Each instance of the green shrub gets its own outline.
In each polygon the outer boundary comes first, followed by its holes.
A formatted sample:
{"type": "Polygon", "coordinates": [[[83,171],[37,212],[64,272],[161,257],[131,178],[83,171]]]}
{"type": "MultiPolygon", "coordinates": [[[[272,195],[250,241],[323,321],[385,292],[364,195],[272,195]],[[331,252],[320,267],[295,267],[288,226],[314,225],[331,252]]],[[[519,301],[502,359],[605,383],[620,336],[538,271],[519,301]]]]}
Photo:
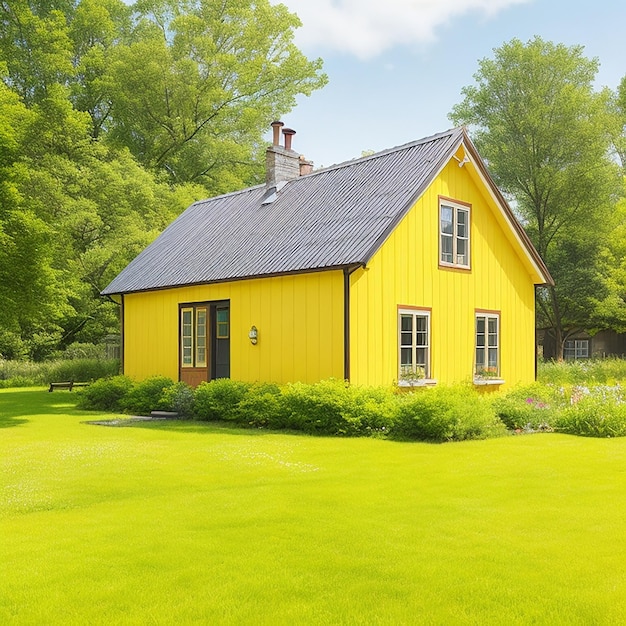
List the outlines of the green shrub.
{"type": "Polygon", "coordinates": [[[505,428],[501,421],[497,418],[488,398],[482,396],[468,386],[459,386],[441,387],[419,390],[401,398],[397,416],[390,433],[397,438],[438,442],[471,439],[481,439],[504,434],[505,428]]]}
{"type": "Polygon", "coordinates": [[[328,379],[312,385],[300,383],[289,384],[284,388],[283,393],[285,427],[303,431],[312,434],[355,436],[387,432],[395,412],[396,400],[391,390],[376,388],[355,387],[344,381],[335,379],[328,379]]]}
{"type": "Polygon", "coordinates": [[[348,417],[348,384],[341,380],[329,379],[313,385],[301,383],[291,383],[285,386],[283,393],[283,398],[285,409],[285,428],[295,429],[311,434],[351,435],[356,434],[354,427],[348,417]]]}
{"type": "Polygon", "coordinates": [[[32,379],[27,377],[18,375],[11,378],[5,379],[0,378],[0,388],[17,388],[30,387],[35,385],[32,379]]]}
{"type": "Polygon", "coordinates": [[[78,403],[78,407],[84,409],[117,412],[123,412],[123,401],[132,388],[133,384],[129,377],[119,375],[114,377],[98,380],[78,392],[79,399],[78,403]]]}
{"type": "Polygon", "coordinates": [[[386,435],[395,421],[399,405],[399,398],[391,388],[372,387],[357,387],[351,386],[349,389],[351,397],[351,405],[352,419],[359,421],[359,434],[366,435],[386,435]]]}
{"type": "Polygon", "coordinates": [[[174,385],[174,381],[168,377],[160,376],[153,376],[133,385],[121,402],[123,409],[128,413],[139,415],[148,415],[154,410],[168,410],[168,405],[165,396],[166,390],[174,385]]]}
{"type": "Polygon", "coordinates": [[[556,421],[555,426],[559,431],[576,435],[592,437],[619,437],[626,436],[626,403],[614,397],[605,397],[601,394],[592,394],[584,397],[561,413],[556,421]]]}
{"type": "Polygon", "coordinates": [[[236,410],[238,421],[244,425],[277,429],[286,428],[287,420],[286,407],[280,386],[272,383],[255,383],[249,387],[246,394],[238,404],[236,410]]]}
{"type": "Polygon", "coordinates": [[[164,410],[176,412],[180,418],[187,418],[192,416],[195,403],[194,391],[190,386],[183,382],[178,382],[165,388],[160,401],[164,410]]]}
{"type": "Polygon", "coordinates": [[[358,423],[354,418],[350,409],[349,386],[344,380],[328,379],[312,385],[300,383],[295,383],[287,385],[284,390],[284,394],[286,422],[285,426],[311,434],[346,435],[355,435],[359,433],[358,423]]]}
{"type": "Polygon", "coordinates": [[[498,416],[509,429],[516,430],[548,430],[552,428],[559,412],[565,404],[564,394],[557,388],[537,382],[532,384],[518,387],[504,394],[497,396],[493,401],[494,410],[498,416]]]}
{"type": "Polygon", "coordinates": [[[248,392],[251,384],[229,379],[218,379],[208,382],[202,382],[196,389],[195,394],[194,417],[199,420],[214,421],[218,420],[235,421],[241,421],[241,416],[238,407],[248,392]]]}

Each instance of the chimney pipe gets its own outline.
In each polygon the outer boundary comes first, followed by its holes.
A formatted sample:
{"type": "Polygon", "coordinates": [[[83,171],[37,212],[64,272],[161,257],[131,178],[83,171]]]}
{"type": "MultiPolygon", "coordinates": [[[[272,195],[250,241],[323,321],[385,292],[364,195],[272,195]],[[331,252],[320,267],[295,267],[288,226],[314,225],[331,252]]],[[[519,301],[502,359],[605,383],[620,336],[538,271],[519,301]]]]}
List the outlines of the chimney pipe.
{"type": "Polygon", "coordinates": [[[271,126],[273,130],[273,145],[279,145],[280,131],[281,127],[284,126],[284,123],[280,121],[275,121],[271,123],[271,126]]]}
{"type": "Polygon", "coordinates": [[[303,176],[309,174],[313,171],[313,162],[308,160],[302,155],[300,155],[299,160],[299,172],[300,176],[303,176]]]}
{"type": "Polygon", "coordinates": [[[292,129],[288,128],[284,128],[282,131],[283,134],[285,139],[285,143],[284,146],[286,150],[291,150],[292,138],[296,133],[296,131],[292,129]]]}

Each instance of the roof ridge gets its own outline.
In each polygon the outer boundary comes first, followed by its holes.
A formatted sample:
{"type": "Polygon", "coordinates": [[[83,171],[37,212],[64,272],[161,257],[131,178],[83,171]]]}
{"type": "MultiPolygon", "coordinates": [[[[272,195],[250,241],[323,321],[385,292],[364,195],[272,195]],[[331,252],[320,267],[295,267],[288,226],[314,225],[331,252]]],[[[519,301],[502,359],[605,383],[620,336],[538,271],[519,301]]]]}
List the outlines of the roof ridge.
{"type": "Polygon", "coordinates": [[[463,126],[454,127],[442,132],[438,133],[400,145],[375,152],[375,153],[347,160],[342,162],[318,169],[302,177],[302,178],[312,176],[333,170],[376,159],[403,150],[458,134],[460,137],[463,133],[463,126]]]}
{"type": "Polygon", "coordinates": [[[203,198],[195,201],[187,208],[200,204],[241,194],[253,191],[260,188],[265,188],[265,183],[255,185],[251,186],[214,196],[203,198]]]}
{"type": "MultiPolygon", "coordinates": [[[[335,164],[315,170],[308,174],[285,181],[287,184],[301,179],[310,177],[330,171],[346,167],[378,158],[413,147],[434,141],[457,134],[462,135],[464,127],[458,126],[429,136],[376,152],[372,154],[354,158],[335,164]]],[[[256,185],[218,195],[200,199],[193,202],[190,206],[221,199],[266,187],[265,183],[261,183],[256,185]]]]}

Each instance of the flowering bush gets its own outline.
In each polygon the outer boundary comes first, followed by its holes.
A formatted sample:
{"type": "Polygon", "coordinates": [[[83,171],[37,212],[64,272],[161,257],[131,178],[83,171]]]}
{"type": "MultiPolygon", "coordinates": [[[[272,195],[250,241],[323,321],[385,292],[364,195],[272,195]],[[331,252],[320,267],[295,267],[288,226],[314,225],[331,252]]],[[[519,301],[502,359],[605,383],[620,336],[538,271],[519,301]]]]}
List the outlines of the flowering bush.
{"type": "Polygon", "coordinates": [[[509,429],[519,431],[529,431],[548,430],[552,428],[558,412],[567,404],[562,388],[536,383],[529,385],[518,387],[509,392],[495,398],[493,406],[496,413],[502,421],[509,429]]]}
{"type": "Polygon", "coordinates": [[[602,390],[596,394],[592,391],[560,413],[555,423],[556,428],[562,432],[583,436],[596,437],[619,437],[626,436],[626,403],[613,395],[605,396],[602,390]]]}

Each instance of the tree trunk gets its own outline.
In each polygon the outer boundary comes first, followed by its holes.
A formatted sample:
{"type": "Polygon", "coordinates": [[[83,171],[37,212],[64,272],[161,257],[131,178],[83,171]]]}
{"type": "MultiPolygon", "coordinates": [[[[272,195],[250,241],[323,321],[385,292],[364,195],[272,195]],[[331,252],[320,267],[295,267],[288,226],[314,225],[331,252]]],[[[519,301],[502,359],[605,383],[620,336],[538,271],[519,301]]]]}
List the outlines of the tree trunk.
{"type": "Polygon", "coordinates": [[[550,294],[550,298],[553,311],[553,318],[554,322],[553,329],[555,340],[555,357],[558,362],[563,361],[564,345],[565,338],[564,335],[556,290],[554,286],[549,286],[550,294]]]}

